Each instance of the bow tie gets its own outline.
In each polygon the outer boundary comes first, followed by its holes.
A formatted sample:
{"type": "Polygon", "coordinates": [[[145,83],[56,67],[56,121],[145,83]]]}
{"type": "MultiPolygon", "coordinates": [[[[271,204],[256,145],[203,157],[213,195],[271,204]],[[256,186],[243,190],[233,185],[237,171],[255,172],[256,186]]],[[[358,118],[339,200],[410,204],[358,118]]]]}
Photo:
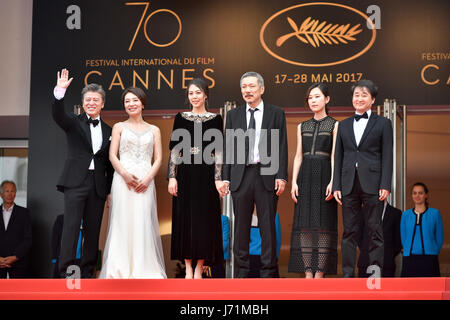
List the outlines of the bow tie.
{"type": "Polygon", "coordinates": [[[88,124],[93,124],[94,128],[95,127],[98,125],[99,121],[98,119],[93,120],[92,118],[88,118],[88,121],[87,119],[88,124]]]}
{"type": "Polygon", "coordinates": [[[367,112],[363,112],[365,113],[361,115],[355,114],[355,116],[354,116],[356,121],[358,121],[362,118],[368,119],[368,115],[367,112]]]}

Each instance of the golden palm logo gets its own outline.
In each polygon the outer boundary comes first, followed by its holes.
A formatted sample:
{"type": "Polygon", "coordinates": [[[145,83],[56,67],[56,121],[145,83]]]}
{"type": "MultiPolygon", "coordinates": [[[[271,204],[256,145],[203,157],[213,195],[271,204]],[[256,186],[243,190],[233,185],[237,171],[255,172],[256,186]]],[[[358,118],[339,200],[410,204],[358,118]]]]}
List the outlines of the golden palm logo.
{"type": "Polygon", "coordinates": [[[350,24],[341,25],[337,24],[329,23],[325,21],[321,22],[319,20],[315,20],[310,17],[306,18],[300,26],[297,25],[294,20],[287,16],[287,21],[294,31],[278,38],[276,42],[277,47],[281,47],[288,39],[295,37],[303,43],[312,45],[315,48],[320,47],[320,43],[331,45],[348,44],[348,42],[357,40],[354,36],[362,32],[362,29],[359,29],[360,23],[350,28],[350,24]]]}
{"type": "Polygon", "coordinates": [[[266,52],[276,59],[293,65],[309,67],[322,67],[342,64],[354,60],[368,51],[374,43],[376,38],[376,27],[369,17],[364,13],[352,7],[346,5],[328,2],[312,2],[299,4],[285,8],[275,13],[266,20],[260,29],[260,41],[263,48],[266,52]],[[319,14],[315,12],[326,13],[333,16],[334,22],[323,21],[328,18],[314,18],[319,14]],[[321,50],[330,50],[330,54],[312,54],[321,50]],[[279,29],[288,27],[287,31],[280,34],[279,29]],[[306,17],[300,18],[296,21],[291,17],[306,17]],[[367,31],[365,27],[366,24],[371,26],[367,31]],[[346,20],[336,20],[340,17],[346,20]]]}

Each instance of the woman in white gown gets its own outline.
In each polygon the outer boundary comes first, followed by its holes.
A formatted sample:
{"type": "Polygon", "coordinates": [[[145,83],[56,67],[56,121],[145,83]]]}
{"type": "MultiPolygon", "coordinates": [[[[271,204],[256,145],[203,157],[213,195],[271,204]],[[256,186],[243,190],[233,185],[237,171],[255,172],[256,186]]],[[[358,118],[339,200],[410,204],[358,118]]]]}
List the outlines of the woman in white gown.
{"type": "Polygon", "coordinates": [[[156,197],[154,179],[160,167],[162,158],[161,136],[159,128],[144,121],[142,115],[142,111],[146,103],[146,96],[142,88],[130,87],[125,90],[122,95],[122,103],[129,117],[126,121],[115,124],[113,128],[109,157],[115,171],[111,191],[110,216],[108,232],[104,253],[100,278],[166,278],[164,259],[158,221],[156,197]]]}

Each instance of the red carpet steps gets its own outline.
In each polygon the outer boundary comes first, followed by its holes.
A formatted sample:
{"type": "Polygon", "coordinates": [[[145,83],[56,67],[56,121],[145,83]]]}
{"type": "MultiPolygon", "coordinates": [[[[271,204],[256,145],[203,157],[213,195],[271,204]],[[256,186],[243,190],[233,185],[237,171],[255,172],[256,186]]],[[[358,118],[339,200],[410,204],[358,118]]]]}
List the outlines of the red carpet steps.
{"type": "Polygon", "coordinates": [[[47,279],[10,279],[0,280],[0,300],[450,300],[450,278],[393,278],[371,279],[346,279],[336,278],[312,280],[308,279],[295,279],[283,278],[281,279],[211,279],[193,280],[177,279],[155,280],[101,280],[95,279],[81,280],[47,279]]]}

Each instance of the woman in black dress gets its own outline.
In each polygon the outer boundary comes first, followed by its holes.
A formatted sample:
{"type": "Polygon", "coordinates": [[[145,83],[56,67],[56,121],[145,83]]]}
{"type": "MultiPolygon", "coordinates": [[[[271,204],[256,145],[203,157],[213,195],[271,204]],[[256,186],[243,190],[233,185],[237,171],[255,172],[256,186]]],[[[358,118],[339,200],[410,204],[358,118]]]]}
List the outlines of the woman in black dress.
{"type": "Polygon", "coordinates": [[[223,262],[222,230],[221,225],[220,190],[222,186],[221,175],[221,161],[214,161],[221,157],[223,120],[221,116],[207,111],[207,100],[209,96],[209,91],[204,79],[195,78],[189,83],[186,92],[188,100],[192,109],[190,112],[180,112],[175,117],[170,147],[171,152],[168,171],[169,184],[168,191],[173,196],[172,209],[171,260],[184,260],[186,267],[186,279],[198,278],[202,278],[203,264],[212,265],[223,262]],[[212,133],[215,138],[211,139],[203,139],[205,133],[212,133]],[[211,149],[211,144],[217,144],[217,148],[211,149]],[[197,261],[195,270],[193,266],[193,262],[197,261]],[[180,147],[184,143],[187,147],[180,147]]]}
{"type": "Polygon", "coordinates": [[[327,114],[327,105],[330,100],[327,85],[320,83],[312,85],[308,90],[305,99],[305,104],[315,113],[313,118],[298,125],[297,133],[297,148],[294,160],[291,196],[295,203],[294,218],[291,241],[290,257],[288,271],[293,272],[305,273],[305,278],[322,278],[325,274],[336,274],[337,268],[337,203],[332,197],[331,189],[332,183],[334,150],[338,126],[338,122],[327,114]]]}

